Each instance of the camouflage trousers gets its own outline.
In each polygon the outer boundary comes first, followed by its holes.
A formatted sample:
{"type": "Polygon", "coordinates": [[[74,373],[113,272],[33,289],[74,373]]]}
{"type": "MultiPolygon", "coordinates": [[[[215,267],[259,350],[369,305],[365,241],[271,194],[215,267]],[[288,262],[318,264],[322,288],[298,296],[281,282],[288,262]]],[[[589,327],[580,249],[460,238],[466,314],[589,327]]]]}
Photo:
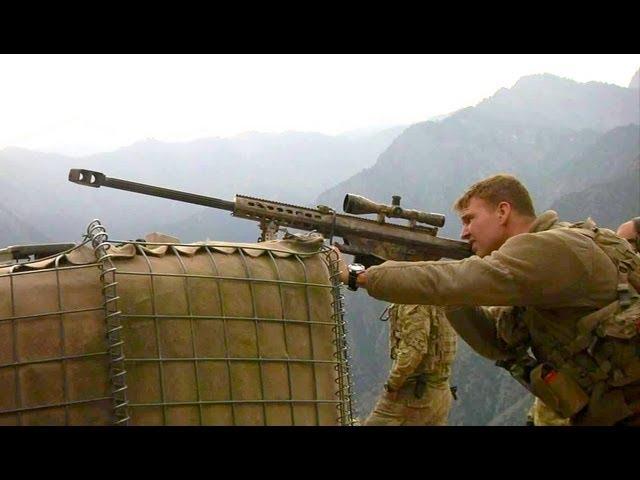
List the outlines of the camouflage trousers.
{"type": "Polygon", "coordinates": [[[414,384],[410,384],[398,390],[396,399],[386,391],[380,397],[374,409],[365,422],[364,426],[426,426],[447,425],[448,418],[452,403],[452,395],[448,385],[436,387],[427,386],[421,399],[416,399],[413,393],[414,384]]]}

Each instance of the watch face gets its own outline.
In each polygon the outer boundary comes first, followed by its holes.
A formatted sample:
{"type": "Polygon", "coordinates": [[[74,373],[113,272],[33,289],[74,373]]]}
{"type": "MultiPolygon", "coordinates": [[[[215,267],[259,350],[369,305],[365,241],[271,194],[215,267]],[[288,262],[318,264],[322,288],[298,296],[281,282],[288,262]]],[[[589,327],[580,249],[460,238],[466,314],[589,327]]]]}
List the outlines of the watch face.
{"type": "Polygon", "coordinates": [[[361,264],[350,264],[348,267],[349,271],[356,273],[359,273],[367,269],[361,264]]]}

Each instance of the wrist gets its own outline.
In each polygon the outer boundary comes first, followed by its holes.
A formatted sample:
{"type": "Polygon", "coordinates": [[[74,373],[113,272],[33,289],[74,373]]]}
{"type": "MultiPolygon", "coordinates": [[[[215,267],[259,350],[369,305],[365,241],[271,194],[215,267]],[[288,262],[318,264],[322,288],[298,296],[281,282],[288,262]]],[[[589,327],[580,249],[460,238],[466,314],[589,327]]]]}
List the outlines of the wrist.
{"type": "Polygon", "coordinates": [[[363,276],[365,271],[365,267],[363,265],[355,263],[356,264],[351,264],[347,266],[348,274],[348,281],[347,283],[349,290],[355,291],[358,287],[362,286],[361,280],[359,282],[359,277],[363,276]]]}

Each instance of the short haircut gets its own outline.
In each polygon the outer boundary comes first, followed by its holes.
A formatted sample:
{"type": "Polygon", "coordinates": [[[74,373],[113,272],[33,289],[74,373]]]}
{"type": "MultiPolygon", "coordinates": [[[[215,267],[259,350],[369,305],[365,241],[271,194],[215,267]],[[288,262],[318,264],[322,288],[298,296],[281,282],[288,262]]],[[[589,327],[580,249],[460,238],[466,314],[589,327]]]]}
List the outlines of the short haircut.
{"type": "Polygon", "coordinates": [[[526,216],[535,217],[535,212],[530,195],[526,188],[515,176],[508,174],[497,174],[477,182],[468,188],[462,196],[454,203],[453,207],[458,213],[468,207],[471,198],[479,198],[496,207],[502,202],[507,202],[511,204],[512,208],[522,215],[526,216]]]}

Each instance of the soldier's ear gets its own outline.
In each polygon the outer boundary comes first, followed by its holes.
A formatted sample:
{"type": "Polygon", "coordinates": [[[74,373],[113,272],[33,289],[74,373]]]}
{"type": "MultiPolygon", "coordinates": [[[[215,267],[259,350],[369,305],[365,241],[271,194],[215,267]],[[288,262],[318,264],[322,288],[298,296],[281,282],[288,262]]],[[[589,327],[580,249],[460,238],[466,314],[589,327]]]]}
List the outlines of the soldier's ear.
{"type": "Polygon", "coordinates": [[[512,207],[510,203],[503,201],[498,204],[497,208],[498,218],[501,225],[505,225],[508,220],[510,216],[512,211],[512,207]]]}

